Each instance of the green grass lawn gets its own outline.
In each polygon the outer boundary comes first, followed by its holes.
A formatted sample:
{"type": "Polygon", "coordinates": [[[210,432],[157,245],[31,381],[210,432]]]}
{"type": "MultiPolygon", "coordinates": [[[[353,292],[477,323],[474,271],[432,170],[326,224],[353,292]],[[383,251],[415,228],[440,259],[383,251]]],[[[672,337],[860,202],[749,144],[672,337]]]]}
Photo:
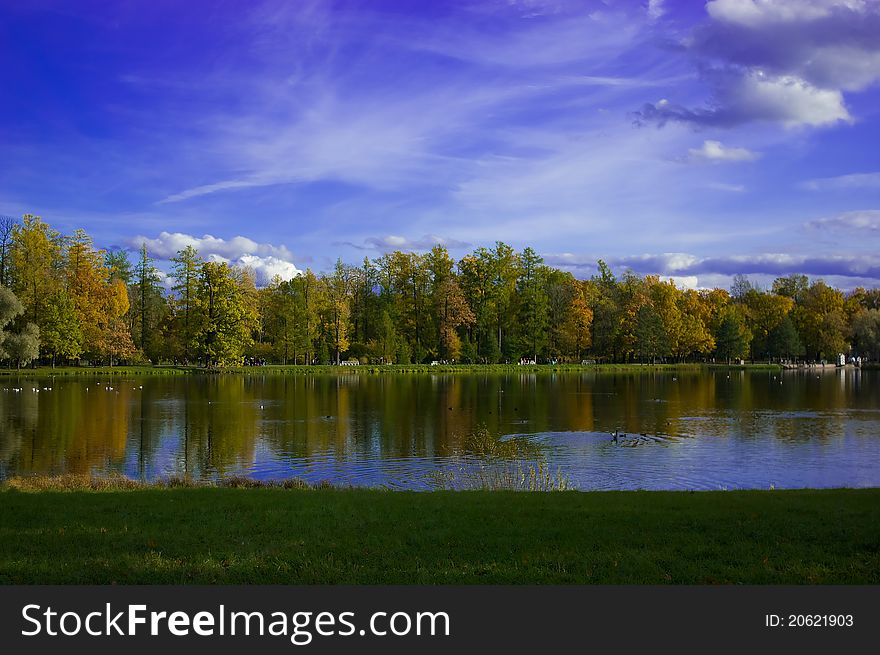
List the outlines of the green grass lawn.
{"type": "Polygon", "coordinates": [[[619,492],[593,493],[439,492],[425,493],[329,489],[307,490],[203,488],[24,492],[6,488],[0,492],[0,583],[131,583],[420,584],[547,583],[732,584],[880,584],[880,489],[726,492],[619,492]]]}

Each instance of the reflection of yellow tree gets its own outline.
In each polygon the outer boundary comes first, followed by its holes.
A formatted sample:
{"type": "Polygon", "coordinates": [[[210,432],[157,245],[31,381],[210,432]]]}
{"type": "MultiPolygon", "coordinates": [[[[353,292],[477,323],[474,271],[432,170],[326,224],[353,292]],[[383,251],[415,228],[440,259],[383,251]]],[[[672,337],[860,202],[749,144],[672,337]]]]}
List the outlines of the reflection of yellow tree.
{"type": "Polygon", "coordinates": [[[256,381],[240,376],[215,375],[209,378],[202,388],[203,394],[190,405],[189,429],[194,444],[200,453],[199,460],[204,462],[207,467],[222,474],[239,465],[246,465],[254,460],[258,420],[268,410],[260,408],[260,401],[255,394],[256,381]]]}
{"type": "Polygon", "coordinates": [[[19,464],[20,472],[46,473],[51,472],[87,472],[93,468],[103,470],[108,463],[124,462],[129,424],[129,392],[122,390],[104,391],[99,387],[93,387],[85,398],[84,386],[77,384],[58,385],[44,379],[27,379],[20,382],[27,390],[22,392],[21,405],[18,410],[21,434],[30,434],[32,439],[22,439],[19,464]],[[43,388],[53,384],[51,391],[43,388]],[[38,394],[32,388],[42,389],[38,394]]]}

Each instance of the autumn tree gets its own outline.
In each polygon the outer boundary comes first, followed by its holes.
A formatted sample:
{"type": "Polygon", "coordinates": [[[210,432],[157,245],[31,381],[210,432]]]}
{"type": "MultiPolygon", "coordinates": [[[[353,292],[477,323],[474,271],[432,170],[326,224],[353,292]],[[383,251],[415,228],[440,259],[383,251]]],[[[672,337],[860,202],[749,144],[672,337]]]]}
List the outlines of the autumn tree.
{"type": "Polygon", "coordinates": [[[475,317],[467,303],[457,281],[451,276],[445,276],[434,294],[434,300],[436,305],[435,313],[438,318],[439,327],[440,353],[444,359],[457,360],[461,354],[461,340],[458,333],[460,327],[473,323],[475,317]]]}
{"type": "Polygon", "coordinates": [[[793,320],[808,354],[820,360],[823,356],[832,359],[836,354],[846,352],[848,348],[846,337],[848,328],[844,311],[844,295],[821,280],[817,280],[811,284],[804,295],[803,301],[797,305],[793,311],[793,320]]]}
{"type": "MultiPolygon", "coordinates": [[[[119,303],[119,299],[111,296],[117,292],[108,286],[109,271],[104,264],[104,252],[94,249],[91,237],[83,230],[76,230],[72,236],[64,240],[64,270],[67,293],[72,301],[76,318],[83,336],[83,348],[86,353],[96,358],[106,354],[107,336],[111,321],[122,317],[110,313],[110,303],[119,303]]],[[[123,282],[118,281],[126,296],[124,307],[128,310],[127,291],[123,282]]]]}
{"type": "Polygon", "coordinates": [[[571,302],[564,317],[564,340],[568,351],[573,354],[575,361],[580,362],[584,354],[592,346],[592,325],[594,316],[591,308],[586,284],[571,278],[569,284],[571,291],[571,302]]]}
{"type": "Polygon", "coordinates": [[[114,278],[110,283],[106,292],[106,298],[104,305],[105,326],[101,337],[100,352],[108,357],[109,366],[113,366],[115,361],[131,358],[136,352],[129,327],[125,318],[129,310],[128,290],[124,281],[119,278],[114,278]]]}
{"type": "Polygon", "coordinates": [[[42,328],[45,323],[48,301],[61,286],[61,282],[58,272],[61,267],[61,235],[38,217],[29,214],[24,216],[21,223],[14,225],[12,232],[12,243],[9,254],[12,280],[12,289],[24,305],[26,319],[42,328]]]}

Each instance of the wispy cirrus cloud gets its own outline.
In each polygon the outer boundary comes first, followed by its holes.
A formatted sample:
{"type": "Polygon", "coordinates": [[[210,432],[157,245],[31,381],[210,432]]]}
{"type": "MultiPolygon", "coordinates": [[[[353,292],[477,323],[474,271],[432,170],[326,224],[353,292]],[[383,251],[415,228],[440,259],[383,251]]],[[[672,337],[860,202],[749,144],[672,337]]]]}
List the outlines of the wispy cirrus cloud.
{"type": "MultiPolygon", "coordinates": [[[[213,257],[238,262],[246,257],[267,271],[311,261],[329,269],[339,255],[360,258],[394,249],[424,249],[442,241],[452,248],[489,245],[498,240],[547,252],[590,250],[608,258],[632,253],[695,249],[705,257],[770,249],[822,255],[870,248],[850,219],[804,230],[804,217],[838,217],[855,207],[875,207],[877,183],[868,147],[878,136],[878,3],[858,0],[716,0],[707,4],[650,1],[510,0],[427,3],[256,0],[243,9],[220,3],[206,15],[194,4],[87,6],[34,51],[9,46],[0,81],[10,92],[0,109],[7,156],[0,174],[0,202],[39,214],[64,231],[86,226],[100,244],[132,242],[132,233],[151,235],[165,255],[194,240],[213,257]],[[204,242],[203,234],[246,235],[259,248],[204,242]],[[636,120],[663,130],[634,128],[632,110],[642,106],[636,120]],[[92,66],[96,41],[105,53],[100,67],[92,66]],[[87,99],[64,90],[92,88],[87,99]],[[156,56],[157,37],[170,47],[156,56]],[[846,192],[820,195],[797,190],[846,192]]],[[[0,7],[0,23],[10,16],[26,38],[40,37],[58,16],[39,2],[0,7]]]]}
{"type": "Polygon", "coordinates": [[[707,182],[705,186],[709,189],[726,192],[735,193],[744,193],[748,188],[743,184],[739,184],[719,182],[707,182]]]}
{"type": "Polygon", "coordinates": [[[265,61],[260,75],[244,82],[253,100],[243,112],[214,111],[202,117],[201,150],[211,153],[206,171],[229,170],[169,191],[158,203],[169,204],[275,186],[338,183],[363,191],[393,192],[400,189],[451,188],[481,176],[494,157],[541,157],[552,144],[540,138],[545,131],[556,142],[559,130],[576,131],[576,125],[560,111],[568,105],[589,112],[650,87],[669,86],[689,77],[673,64],[641,65],[620,76],[618,67],[606,64],[647,38],[647,18],[637,11],[584,10],[578,3],[527,21],[514,8],[492,10],[493,23],[436,20],[366,9],[350,13],[330,11],[317,3],[301,16],[279,8],[245,25],[260,34],[256,50],[265,61]],[[340,67],[336,60],[341,46],[362,53],[352,66],[340,67]],[[533,131],[532,151],[522,150],[516,135],[533,131]],[[429,67],[430,75],[413,74],[413,66],[429,67]],[[290,60],[302,62],[292,70],[277,63],[290,60]],[[539,128],[531,117],[537,112],[545,115],[539,128]],[[551,102],[559,116],[546,110],[551,102]]]}
{"type": "Polygon", "coordinates": [[[799,186],[801,188],[813,191],[834,190],[875,189],[880,189],[880,172],[873,172],[869,173],[857,173],[821,178],[816,178],[802,182],[799,186]]]}
{"type": "Polygon", "coordinates": [[[383,252],[389,252],[397,250],[404,251],[421,251],[428,250],[436,246],[443,246],[449,249],[462,249],[470,247],[470,243],[451,238],[434,235],[425,235],[419,238],[412,239],[407,237],[396,235],[385,235],[385,236],[365,238],[362,243],[356,243],[349,241],[341,241],[336,244],[345,245],[360,250],[367,250],[383,252]]]}
{"type": "Polygon", "coordinates": [[[806,227],[818,230],[872,233],[880,231],[880,210],[863,210],[847,212],[837,216],[817,219],[807,222],[806,227]]]}
{"type": "Polygon", "coordinates": [[[665,4],[665,0],[648,0],[647,11],[648,15],[651,20],[657,20],[661,18],[665,15],[667,10],[665,4]]]}

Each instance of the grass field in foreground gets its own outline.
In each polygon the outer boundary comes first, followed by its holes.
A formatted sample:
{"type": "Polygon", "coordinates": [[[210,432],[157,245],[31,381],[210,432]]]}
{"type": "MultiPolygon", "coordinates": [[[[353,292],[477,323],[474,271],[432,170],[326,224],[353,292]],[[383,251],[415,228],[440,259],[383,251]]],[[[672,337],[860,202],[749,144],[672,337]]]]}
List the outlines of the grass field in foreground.
{"type": "Polygon", "coordinates": [[[880,490],[832,490],[717,492],[613,492],[591,493],[441,492],[425,493],[330,489],[312,490],[197,488],[54,492],[25,492],[6,489],[0,492],[0,583],[219,583],[326,584],[616,583],[880,584],[880,490]]]}

